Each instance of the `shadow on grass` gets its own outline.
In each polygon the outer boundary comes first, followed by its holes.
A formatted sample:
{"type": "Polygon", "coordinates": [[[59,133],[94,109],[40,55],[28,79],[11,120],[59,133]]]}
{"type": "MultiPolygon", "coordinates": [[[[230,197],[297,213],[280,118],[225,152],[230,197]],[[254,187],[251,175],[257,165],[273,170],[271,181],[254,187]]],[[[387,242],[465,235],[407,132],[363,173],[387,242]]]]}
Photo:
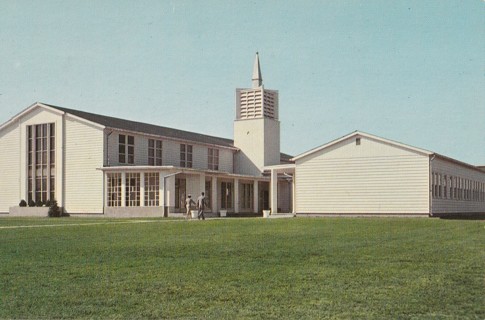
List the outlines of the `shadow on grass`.
{"type": "Polygon", "coordinates": [[[485,213],[467,213],[463,214],[446,214],[448,215],[437,216],[441,219],[454,220],[485,220],[485,213]]]}

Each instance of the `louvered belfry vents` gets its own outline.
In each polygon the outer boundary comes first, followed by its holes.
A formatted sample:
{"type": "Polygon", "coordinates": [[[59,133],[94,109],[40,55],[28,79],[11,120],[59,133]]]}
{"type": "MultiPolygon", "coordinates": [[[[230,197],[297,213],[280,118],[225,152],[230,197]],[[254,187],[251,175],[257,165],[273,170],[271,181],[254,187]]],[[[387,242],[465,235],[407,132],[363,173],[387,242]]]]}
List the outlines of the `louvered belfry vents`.
{"type": "Polygon", "coordinates": [[[264,88],[259,59],[259,54],[256,53],[253,70],[252,83],[252,88],[242,89],[237,89],[237,112],[236,119],[250,119],[267,117],[268,118],[278,120],[278,92],[274,90],[269,90],[264,88]]]}

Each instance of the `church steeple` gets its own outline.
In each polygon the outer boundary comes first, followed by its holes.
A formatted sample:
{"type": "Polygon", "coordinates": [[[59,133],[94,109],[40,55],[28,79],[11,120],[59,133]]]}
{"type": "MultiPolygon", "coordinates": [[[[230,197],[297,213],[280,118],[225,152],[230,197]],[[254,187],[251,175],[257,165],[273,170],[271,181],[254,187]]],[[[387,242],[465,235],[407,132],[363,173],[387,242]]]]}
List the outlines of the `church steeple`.
{"type": "Polygon", "coordinates": [[[262,176],[262,167],[270,165],[276,165],[280,164],[280,123],[278,119],[278,91],[274,90],[266,89],[263,85],[258,52],[254,60],[252,80],[252,88],[236,88],[236,118],[234,122],[234,146],[238,148],[235,160],[238,164],[235,173],[240,174],[262,176]]]}
{"type": "Polygon", "coordinates": [[[263,81],[261,73],[260,65],[259,60],[259,55],[257,51],[256,54],[256,55],[253,68],[252,83],[252,87],[254,88],[258,88],[262,86],[262,81],[263,81]]]}
{"type": "Polygon", "coordinates": [[[260,65],[258,52],[256,52],[256,56],[254,60],[252,82],[252,88],[242,89],[237,89],[236,98],[236,120],[260,118],[266,118],[278,120],[278,93],[277,91],[264,88],[260,65]]]}

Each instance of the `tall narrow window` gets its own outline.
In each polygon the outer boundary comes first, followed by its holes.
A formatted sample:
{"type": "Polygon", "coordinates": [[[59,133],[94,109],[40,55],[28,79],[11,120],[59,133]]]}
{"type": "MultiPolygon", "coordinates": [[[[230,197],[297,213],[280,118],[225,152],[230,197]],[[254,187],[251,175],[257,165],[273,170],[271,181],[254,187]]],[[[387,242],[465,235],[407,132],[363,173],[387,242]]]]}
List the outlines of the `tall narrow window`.
{"type": "Polygon", "coordinates": [[[119,163],[135,164],[134,163],[134,136],[126,135],[121,135],[120,133],[119,138],[119,163]]]}
{"type": "Polygon", "coordinates": [[[249,183],[242,183],[241,188],[241,208],[244,209],[252,209],[253,205],[253,184],[249,183]]]}
{"type": "Polygon", "coordinates": [[[33,126],[27,126],[28,146],[28,202],[35,201],[35,198],[33,192],[34,171],[33,166],[34,166],[33,161],[34,157],[33,138],[33,126]]]}
{"type": "Polygon", "coordinates": [[[140,206],[140,173],[126,173],[126,177],[125,186],[126,194],[125,205],[128,206],[140,206]]]}
{"type": "Polygon", "coordinates": [[[459,200],[464,200],[463,187],[463,178],[459,178],[459,187],[458,194],[459,200]]]}
{"type": "Polygon", "coordinates": [[[441,174],[438,173],[438,198],[442,198],[441,197],[443,193],[443,182],[442,184],[441,174]]]}
{"type": "Polygon", "coordinates": [[[157,166],[161,166],[162,164],[162,141],[158,140],[150,139],[148,141],[148,164],[150,165],[157,166]]]}
{"type": "Polygon", "coordinates": [[[55,126],[52,122],[51,124],[49,124],[49,162],[50,167],[49,169],[50,179],[49,188],[50,190],[49,199],[54,200],[55,198],[55,157],[56,159],[55,150],[55,126]]]}
{"type": "Polygon", "coordinates": [[[209,148],[208,151],[208,169],[211,170],[219,170],[219,150],[217,149],[209,148]]]}
{"type": "Polygon", "coordinates": [[[230,182],[222,182],[221,185],[221,209],[228,209],[232,208],[232,198],[233,190],[232,183],[230,182]]]}
{"type": "Polygon", "coordinates": [[[27,136],[28,152],[27,156],[28,196],[28,201],[40,201],[44,202],[55,199],[55,124],[43,124],[27,126],[27,136]]]}
{"type": "Polygon", "coordinates": [[[156,173],[146,173],[145,176],[145,206],[158,206],[159,204],[159,174],[158,172],[156,173]]]}
{"type": "Polygon", "coordinates": [[[443,182],[443,198],[446,199],[448,198],[448,179],[447,175],[444,175],[443,182]]]}
{"type": "Polygon", "coordinates": [[[453,177],[449,178],[451,179],[451,193],[450,191],[451,197],[452,199],[456,199],[456,177],[451,176],[453,177]]]}
{"type": "Polygon", "coordinates": [[[127,143],[128,151],[128,164],[134,164],[134,136],[127,136],[128,144],[127,143]]]}
{"type": "Polygon", "coordinates": [[[122,194],[122,180],[121,173],[109,173],[107,177],[107,185],[108,201],[107,205],[111,207],[117,207],[121,206],[122,202],[121,196],[122,194]]]}
{"type": "Polygon", "coordinates": [[[193,146],[191,145],[181,144],[180,147],[180,166],[183,167],[192,168],[193,163],[192,162],[192,154],[193,146]]]}
{"type": "Polygon", "coordinates": [[[212,193],[211,180],[206,180],[205,183],[205,197],[206,203],[208,208],[212,208],[212,193]]]}
{"type": "Polygon", "coordinates": [[[435,173],[433,173],[433,198],[437,198],[438,196],[438,175],[435,173]]]}
{"type": "Polygon", "coordinates": [[[119,163],[126,163],[126,136],[120,134],[119,137],[119,163]]]}

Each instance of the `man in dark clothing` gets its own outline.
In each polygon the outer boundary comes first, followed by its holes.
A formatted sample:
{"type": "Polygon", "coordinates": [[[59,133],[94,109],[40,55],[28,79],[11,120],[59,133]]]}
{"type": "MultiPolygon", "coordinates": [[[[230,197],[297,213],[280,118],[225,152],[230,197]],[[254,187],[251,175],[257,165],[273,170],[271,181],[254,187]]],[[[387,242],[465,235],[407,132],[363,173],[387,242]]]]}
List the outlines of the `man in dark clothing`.
{"type": "Polygon", "coordinates": [[[198,215],[198,219],[203,218],[201,219],[205,220],[204,211],[206,205],[205,202],[205,196],[203,191],[199,197],[198,197],[197,201],[198,215]]]}

